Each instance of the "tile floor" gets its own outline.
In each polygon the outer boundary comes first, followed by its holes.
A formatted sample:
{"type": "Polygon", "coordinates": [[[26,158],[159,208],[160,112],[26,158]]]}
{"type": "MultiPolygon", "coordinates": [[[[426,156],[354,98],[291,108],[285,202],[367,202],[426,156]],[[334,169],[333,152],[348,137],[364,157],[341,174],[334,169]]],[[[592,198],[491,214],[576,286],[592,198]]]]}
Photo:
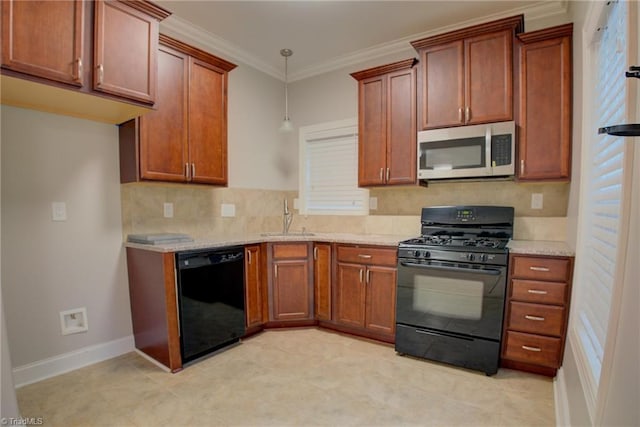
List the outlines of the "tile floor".
{"type": "Polygon", "coordinates": [[[480,373],[397,355],[391,347],[317,329],[296,329],[264,332],[209,358],[198,362],[175,374],[166,373],[134,352],[17,389],[22,417],[43,417],[44,425],[57,426],[419,426],[551,426],[555,425],[552,379],[504,369],[491,378],[480,373]]]}

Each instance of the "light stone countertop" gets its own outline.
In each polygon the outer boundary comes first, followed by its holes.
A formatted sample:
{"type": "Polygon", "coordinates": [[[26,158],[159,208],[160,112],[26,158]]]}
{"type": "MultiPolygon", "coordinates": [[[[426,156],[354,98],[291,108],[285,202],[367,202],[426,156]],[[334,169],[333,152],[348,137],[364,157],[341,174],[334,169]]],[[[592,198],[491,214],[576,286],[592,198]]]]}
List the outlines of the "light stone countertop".
{"type": "Polygon", "coordinates": [[[220,239],[207,239],[201,240],[197,239],[192,242],[161,244],[156,245],[127,242],[124,243],[125,247],[135,248],[158,252],[173,252],[246,245],[260,243],[281,242],[285,241],[298,242],[321,242],[386,246],[397,246],[399,242],[415,236],[399,235],[354,234],[344,233],[317,233],[293,234],[283,235],[279,233],[266,233],[260,234],[221,237],[220,239]]]}
{"type": "Polygon", "coordinates": [[[552,256],[566,256],[571,257],[575,256],[575,251],[569,247],[568,243],[557,241],[545,241],[523,240],[511,240],[507,246],[511,254],[545,255],[552,256]]]}

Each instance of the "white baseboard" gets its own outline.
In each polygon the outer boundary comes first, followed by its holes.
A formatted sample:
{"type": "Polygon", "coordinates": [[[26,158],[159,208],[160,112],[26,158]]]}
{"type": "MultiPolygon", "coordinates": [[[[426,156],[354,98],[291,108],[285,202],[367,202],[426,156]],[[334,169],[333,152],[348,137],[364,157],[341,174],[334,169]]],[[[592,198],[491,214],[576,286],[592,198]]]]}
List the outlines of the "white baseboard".
{"type": "Polygon", "coordinates": [[[564,370],[562,367],[558,369],[554,382],[554,390],[555,410],[556,426],[561,427],[570,426],[570,417],[569,404],[567,394],[566,380],[565,379],[564,370]]]}
{"type": "Polygon", "coordinates": [[[13,369],[13,376],[15,387],[17,388],[52,377],[86,366],[118,356],[133,351],[135,347],[133,334],[126,337],[108,342],[86,347],[70,352],[17,367],[13,369]]]}

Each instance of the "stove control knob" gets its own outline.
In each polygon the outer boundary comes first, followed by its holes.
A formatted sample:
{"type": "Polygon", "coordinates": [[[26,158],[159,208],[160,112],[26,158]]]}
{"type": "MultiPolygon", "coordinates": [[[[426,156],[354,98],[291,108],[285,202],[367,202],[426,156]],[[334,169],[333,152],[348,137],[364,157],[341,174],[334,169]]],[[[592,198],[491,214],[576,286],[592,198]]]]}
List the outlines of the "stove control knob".
{"type": "Polygon", "coordinates": [[[414,253],[414,256],[417,257],[415,258],[420,257],[421,253],[419,250],[416,250],[414,253]]]}
{"type": "Polygon", "coordinates": [[[430,252],[426,251],[425,251],[423,255],[425,259],[426,258],[429,258],[431,256],[430,252]]]}
{"type": "Polygon", "coordinates": [[[482,262],[486,262],[487,260],[487,254],[480,254],[479,256],[479,260],[482,262]]]}
{"type": "Polygon", "coordinates": [[[467,253],[466,259],[470,261],[474,261],[475,259],[475,255],[471,253],[469,253],[468,255],[467,253]]]}

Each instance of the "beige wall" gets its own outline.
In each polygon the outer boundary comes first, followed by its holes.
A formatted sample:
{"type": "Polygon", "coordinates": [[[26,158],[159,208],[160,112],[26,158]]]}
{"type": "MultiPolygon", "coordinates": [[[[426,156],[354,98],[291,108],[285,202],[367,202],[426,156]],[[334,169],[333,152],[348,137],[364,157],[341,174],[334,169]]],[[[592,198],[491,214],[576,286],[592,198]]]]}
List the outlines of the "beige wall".
{"type": "Polygon", "coordinates": [[[9,107],[1,106],[2,130],[2,191],[2,289],[12,361],[16,367],[88,346],[110,341],[131,335],[131,322],[125,261],[122,245],[120,190],[118,174],[117,126],[9,107]],[[59,311],[86,306],[89,328],[87,333],[61,336],[59,311]],[[51,203],[55,201],[67,202],[67,222],[52,222],[51,203]]]}

